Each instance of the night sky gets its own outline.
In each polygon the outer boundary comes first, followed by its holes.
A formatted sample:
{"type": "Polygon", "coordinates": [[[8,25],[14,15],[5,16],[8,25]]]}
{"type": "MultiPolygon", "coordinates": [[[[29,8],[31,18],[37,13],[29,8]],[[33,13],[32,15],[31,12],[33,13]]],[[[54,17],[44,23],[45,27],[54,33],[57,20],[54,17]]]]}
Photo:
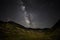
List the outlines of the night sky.
{"type": "Polygon", "coordinates": [[[9,21],[13,21],[26,27],[28,27],[26,22],[25,21],[25,16],[24,18],[25,15],[21,9],[21,4],[22,6],[21,1],[25,4],[23,4],[26,8],[25,12],[26,11],[29,15],[30,12],[31,16],[32,26],[30,27],[35,28],[49,28],[53,26],[60,18],[60,1],[58,0],[0,0],[0,20],[6,21],[11,20],[9,21]]]}

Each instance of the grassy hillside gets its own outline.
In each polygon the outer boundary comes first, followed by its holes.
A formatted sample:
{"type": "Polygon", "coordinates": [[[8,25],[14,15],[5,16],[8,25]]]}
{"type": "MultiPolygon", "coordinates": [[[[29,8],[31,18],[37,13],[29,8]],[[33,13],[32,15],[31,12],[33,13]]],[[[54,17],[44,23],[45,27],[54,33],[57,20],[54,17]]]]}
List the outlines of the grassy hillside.
{"type": "Polygon", "coordinates": [[[35,29],[30,29],[32,28],[28,29],[30,28],[26,28],[23,26],[18,24],[11,21],[9,22],[4,22],[0,21],[0,40],[60,40],[60,22],[56,24],[55,23],[55,27],[54,25],[51,29],[39,29],[41,30],[35,29]]]}

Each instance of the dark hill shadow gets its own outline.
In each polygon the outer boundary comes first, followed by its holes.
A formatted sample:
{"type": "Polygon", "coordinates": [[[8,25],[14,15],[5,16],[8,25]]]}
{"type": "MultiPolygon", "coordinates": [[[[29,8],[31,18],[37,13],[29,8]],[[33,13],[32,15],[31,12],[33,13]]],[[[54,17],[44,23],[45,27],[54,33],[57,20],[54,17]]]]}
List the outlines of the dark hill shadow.
{"type": "MultiPolygon", "coordinates": [[[[2,23],[3,24],[7,24],[8,23],[14,25],[18,25],[20,29],[21,28],[28,30],[46,30],[44,31],[50,30],[50,28],[43,28],[45,29],[35,28],[36,29],[32,28],[27,28],[20,24],[16,23],[12,21],[4,22],[5,21],[0,21],[0,27],[2,23]]],[[[58,20],[58,21],[51,29],[56,30],[54,29],[60,28],[60,20],[58,20]]]]}
{"type": "MultiPolygon", "coordinates": [[[[51,28],[46,28],[42,29],[38,28],[34,29],[35,28],[28,28],[24,27],[24,26],[12,21],[4,22],[5,21],[0,21],[0,40],[4,40],[4,39],[6,36],[4,28],[5,30],[4,26],[5,28],[5,24],[14,25],[12,26],[13,30],[15,26],[16,27],[23,29],[25,31],[27,31],[28,29],[29,33],[31,29],[31,31],[35,32],[36,31],[39,33],[46,33],[46,35],[49,34],[47,35],[51,34],[53,35],[51,35],[52,39],[56,39],[56,40],[60,39],[59,36],[60,38],[60,30],[59,32],[60,28],[60,20],[51,28]],[[3,26],[3,24],[4,24],[4,25],[3,26]],[[59,30],[58,31],[58,29],[59,29],[59,30]],[[34,30],[35,31],[33,31],[33,30],[34,30]],[[3,33],[3,31],[4,31],[4,32],[3,33]]],[[[10,27],[9,26],[9,28],[10,28],[10,27]]]]}
{"type": "Polygon", "coordinates": [[[60,29],[60,20],[56,21],[58,22],[50,29],[56,30],[54,29],[60,29]]]}
{"type": "MultiPolygon", "coordinates": [[[[19,29],[20,28],[28,30],[43,30],[39,28],[27,28],[22,25],[12,21],[4,22],[5,21],[0,21],[0,27],[2,23],[3,24],[7,24],[8,23],[13,25],[18,25],[19,29]]],[[[17,27],[17,26],[16,26],[16,27],[17,27]]]]}

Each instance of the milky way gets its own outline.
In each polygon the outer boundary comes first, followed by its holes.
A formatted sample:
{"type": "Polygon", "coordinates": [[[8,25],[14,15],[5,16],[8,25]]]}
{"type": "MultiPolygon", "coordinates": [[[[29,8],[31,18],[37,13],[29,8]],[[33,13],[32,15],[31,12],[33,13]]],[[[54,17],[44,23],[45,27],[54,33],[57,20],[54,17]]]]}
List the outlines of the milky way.
{"type": "Polygon", "coordinates": [[[8,21],[10,21],[8,20],[13,21],[26,27],[39,28],[49,28],[53,26],[60,18],[60,1],[58,0],[1,0],[0,2],[1,6],[0,4],[0,11],[1,9],[0,14],[0,20],[8,21]]]}
{"type": "Polygon", "coordinates": [[[23,11],[26,24],[27,24],[27,27],[31,27],[31,19],[29,18],[31,18],[29,13],[27,13],[26,6],[22,4],[24,4],[25,3],[21,0],[21,10],[23,11]]]}

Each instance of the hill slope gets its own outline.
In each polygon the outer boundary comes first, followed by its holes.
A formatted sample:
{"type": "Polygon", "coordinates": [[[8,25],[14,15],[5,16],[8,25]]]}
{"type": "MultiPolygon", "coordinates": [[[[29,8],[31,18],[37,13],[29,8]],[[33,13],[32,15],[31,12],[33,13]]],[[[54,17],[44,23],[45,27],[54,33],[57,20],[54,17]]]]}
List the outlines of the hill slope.
{"type": "Polygon", "coordinates": [[[56,24],[50,29],[43,29],[37,30],[39,29],[26,28],[23,26],[18,24],[11,21],[7,22],[4,22],[0,21],[0,40],[59,40],[60,38],[60,22],[58,20],[57,24],[56,24]]]}

